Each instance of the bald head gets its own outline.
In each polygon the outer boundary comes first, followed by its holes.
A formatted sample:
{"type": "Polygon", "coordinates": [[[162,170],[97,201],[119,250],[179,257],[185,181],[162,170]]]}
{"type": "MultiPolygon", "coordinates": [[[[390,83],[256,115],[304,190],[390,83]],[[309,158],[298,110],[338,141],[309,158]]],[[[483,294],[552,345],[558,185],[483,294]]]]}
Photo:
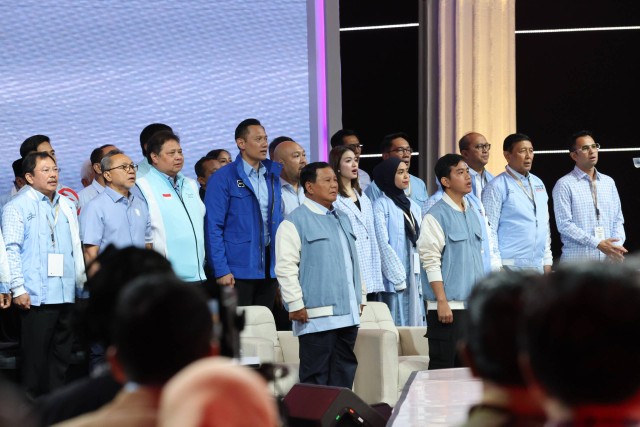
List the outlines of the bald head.
{"type": "Polygon", "coordinates": [[[293,141],[283,141],[275,148],[273,160],[282,164],[283,168],[280,177],[297,188],[301,169],[307,164],[306,155],[303,147],[293,141]]]}

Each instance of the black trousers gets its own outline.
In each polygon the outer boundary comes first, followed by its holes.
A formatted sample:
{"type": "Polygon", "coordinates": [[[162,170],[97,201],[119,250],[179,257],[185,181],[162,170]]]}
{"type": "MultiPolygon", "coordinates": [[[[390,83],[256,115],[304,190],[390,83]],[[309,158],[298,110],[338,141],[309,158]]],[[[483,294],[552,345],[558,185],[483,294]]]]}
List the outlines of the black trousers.
{"type": "Polygon", "coordinates": [[[270,273],[271,259],[270,245],[265,248],[265,279],[249,279],[235,278],[235,287],[237,295],[237,302],[238,306],[260,305],[269,308],[273,313],[278,284],[276,279],[271,277],[270,273]]]}
{"type": "Polygon", "coordinates": [[[429,370],[463,367],[465,366],[458,352],[457,345],[466,330],[468,322],[467,314],[466,310],[452,310],[453,316],[453,323],[446,324],[439,322],[438,317],[437,310],[429,310],[427,313],[427,331],[426,335],[429,345],[429,370]]]}
{"type": "Polygon", "coordinates": [[[299,349],[300,363],[299,372],[300,382],[304,383],[352,388],[358,362],[354,352],[354,348],[358,329],[357,325],[326,331],[299,335],[299,349]]]}
{"type": "Polygon", "coordinates": [[[67,371],[70,363],[73,341],[72,324],[73,304],[55,304],[36,306],[22,312],[21,317],[22,383],[28,395],[33,398],[49,392],[64,385],[67,371]]]}

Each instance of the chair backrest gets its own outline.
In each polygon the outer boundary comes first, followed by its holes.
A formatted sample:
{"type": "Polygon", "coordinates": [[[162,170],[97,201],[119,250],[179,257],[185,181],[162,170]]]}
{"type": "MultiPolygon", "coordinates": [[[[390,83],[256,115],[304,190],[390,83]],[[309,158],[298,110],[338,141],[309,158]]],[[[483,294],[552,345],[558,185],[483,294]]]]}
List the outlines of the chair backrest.
{"type": "Polygon", "coordinates": [[[378,329],[387,330],[394,333],[396,336],[396,341],[399,341],[399,333],[391,315],[389,308],[384,302],[373,302],[369,301],[365,307],[362,315],[360,319],[360,328],[365,329],[378,329]]]}
{"type": "Polygon", "coordinates": [[[267,307],[261,306],[239,306],[237,308],[238,312],[244,311],[245,315],[245,322],[244,327],[240,334],[241,337],[256,337],[268,339],[273,342],[276,354],[281,352],[279,340],[274,317],[271,311],[267,307]]]}

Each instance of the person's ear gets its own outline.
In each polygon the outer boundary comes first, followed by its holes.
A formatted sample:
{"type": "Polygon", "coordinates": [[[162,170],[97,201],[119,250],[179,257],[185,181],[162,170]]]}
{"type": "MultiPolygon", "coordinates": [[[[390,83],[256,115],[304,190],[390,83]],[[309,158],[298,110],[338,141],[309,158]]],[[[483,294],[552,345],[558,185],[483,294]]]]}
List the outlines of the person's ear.
{"type": "Polygon", "coordinates": [[[237,138],[236,141],[237,146],[240,151],[241,149],[241,151],[246,149],[246,142],[244,138],[237,138]]]}
{"type": "Polygon", "coordinates": [[[440,180],[440,182],[443,188],[449,188],[450,186],[450,181],[448,177],[442,177],[440,180]]]}
{"type": "Polygon", "coordinates": [[[94,172],[96,175],[100,175],[102,174],[101,167],[99,163],[93,163],[92,166],[92,168],[94,172]]]}
{"type": "Polygon", "coordinates": [[[34,178],[33,174],[29,173],[27,173],[23,176],[25,176],[26,183],[32,185],[34,182],[34,178]]]}
{"type": "Polygon", "coordinates": [[[154,153],[150,153],[151,163],[153,165],[157,164],[159,158],[158,154],[154,153]]]}
{"type": "Polygon", "coordinates": [[[475,365],[473,357],[466,342],[460,340],[457,345],[458,353],[465,365],[469,367],[471,372],[474,377],[479,377],[476,365],[475,365]]]}
{"type": "Polygon", "coordinates": [[[510,159],[511,153],[508,151],[503,151],[503,154],[507,162],[508,163],[510,159]]]}
{"type": "Polygon", "coordinates": [[[128,380],[123,367],[119,359],[118,354],[117,348],[112,345],[107,348],[106,355],[107,360],[110,366],[112,375],[118,383],[125,384],[128,380]]]}
{"type": "Polygon", "coordinates": [[[103,173],[102,174],[102,175],[106,182],[112,182],[112,180],[111,171],[107,171],[103,173]]]}

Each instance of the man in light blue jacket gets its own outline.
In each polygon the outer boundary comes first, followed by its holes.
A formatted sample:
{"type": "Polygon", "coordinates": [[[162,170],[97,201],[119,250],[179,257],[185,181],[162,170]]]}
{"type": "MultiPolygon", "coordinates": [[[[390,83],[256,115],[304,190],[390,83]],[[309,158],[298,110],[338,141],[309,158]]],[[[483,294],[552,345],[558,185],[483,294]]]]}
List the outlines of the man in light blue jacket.
{"type": "Polygon", "coordinates": [[[366,300],[366,287],[361,279],[354,234],[347,216],[332,206],[338,195],[337,177],[328,163],[316,162],[307,165],[302,171],[300,181],[305,190],[306,198],[302,206],[294,210],[280,226],[275,238],[277,259],[275,269],[289,317],[293,322],[293,334],[298,337],[300,345],[300,382],[352,388],[357,364],[354,348],[362,308],[366,300]]]}

